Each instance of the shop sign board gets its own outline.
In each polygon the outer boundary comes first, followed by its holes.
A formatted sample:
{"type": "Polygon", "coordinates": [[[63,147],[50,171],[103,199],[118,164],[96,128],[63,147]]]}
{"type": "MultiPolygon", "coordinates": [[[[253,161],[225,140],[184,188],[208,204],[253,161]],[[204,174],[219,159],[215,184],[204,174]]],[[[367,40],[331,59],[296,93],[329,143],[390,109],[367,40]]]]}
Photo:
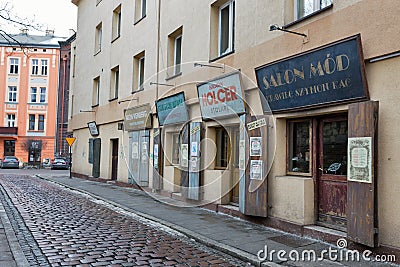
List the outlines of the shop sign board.
{"type": "Polygon", "coordinates": [[[199,100],[203,119],[211,119],[236,115],[245,113],[245,107],[242,87],[241,85],[240,72],[235,72],[197,85],[197,87],[199,100]]]}
{"type": "Polygon", "coordinates": [[[151,109],[150,104],[147,104],[139,106],[130,108],[125,110],[124,123],[124,129],[127,131],[142,130],[147,129],[152,127],[151,122],[151,109]]]}
{"type": "Polygon", "coordinates": [[[98,136],[99,134],[98,126],[97,125],[95,121],[91,121],[93,122],[88,122],[87,124],[91,135],[94,136],[98,136]]]}
{"type": "Polygon", "coordinates": [[[156,103],[157,114],[160,126],[174,124],[183,123],[188,121],[188,115],[187,108],[185,102],[185,97],[183,91],[174,95],[164,98],[157,100],[156,103]]]}
{"type": "Polygon", "coordinates": [[[255,69],[258,86],[263,95],[267,100],[269,107],[264,107],[264,111],[281,112],[289,110],[304,108],[310,108],[323,105],[330,105],[348,102],[353,102],[368,99],[368,93],[360,34],[298,55],[287,58],[256,68],[255,69]]]}

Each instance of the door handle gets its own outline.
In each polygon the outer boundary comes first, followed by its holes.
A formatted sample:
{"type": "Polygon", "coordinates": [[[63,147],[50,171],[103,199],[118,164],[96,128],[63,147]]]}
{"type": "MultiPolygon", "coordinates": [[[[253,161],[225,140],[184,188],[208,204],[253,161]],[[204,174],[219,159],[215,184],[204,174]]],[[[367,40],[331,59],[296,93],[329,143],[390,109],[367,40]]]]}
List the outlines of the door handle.
{"type": "Polygon", "coordinates": [[[322,167],[319,167],[318,169],[323,172],[324,171],[322,167]]]}

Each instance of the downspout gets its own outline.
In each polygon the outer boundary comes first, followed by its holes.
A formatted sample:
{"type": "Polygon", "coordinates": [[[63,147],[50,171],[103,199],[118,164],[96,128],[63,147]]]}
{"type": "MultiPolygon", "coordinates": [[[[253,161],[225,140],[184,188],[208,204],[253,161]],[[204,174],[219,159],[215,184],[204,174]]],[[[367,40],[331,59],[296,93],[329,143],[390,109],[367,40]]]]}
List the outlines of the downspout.
{"type": "Polygon", "coordinates": [[[64,113],[64,101],[65,95],[64,97],[65,92],[66,74],[66,68],[67,58],[64,57],[62,58],[63,62],[63,76],[62,93],[61,112],[61,125],[59,139],[59,154],[61,157],[63,149],[62,148],[63,139],[64,113]]]}
{"type": "Polygon", "coordinates": [[[156,90],[155,92],[156,100],[158,100],[159,94],[159,84],[158,86],[159,81],[159,77],[160,65],[159,67],[160,59],[160,29],[161,11],[161,0],[158,0],[158,12],[157,31],[157,56],[156,60],[157,64],[156,69],[156,90]]]}

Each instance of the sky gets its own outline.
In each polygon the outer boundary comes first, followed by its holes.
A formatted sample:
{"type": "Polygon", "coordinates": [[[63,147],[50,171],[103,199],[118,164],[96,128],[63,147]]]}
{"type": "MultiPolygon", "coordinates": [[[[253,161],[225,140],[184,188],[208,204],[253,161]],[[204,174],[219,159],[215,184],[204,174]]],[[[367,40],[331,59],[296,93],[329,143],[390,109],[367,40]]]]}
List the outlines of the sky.
{"type": "MultiPolygon", "coordinates": [[[[62,37],[69,37],[71,34],[69,29],[74,29],[76,32],[76,23],[77,7],[71,3],[71,0],[0,0],[0,7],[7,3],[13,8],[11,14],[34,21],[35,23],[44,25],[43,30],[45,31],[46,29],[55,30],[55,36],[62,37]]],[[[0,21],[0,27],[8,33],[19,33],[21,26],[14,27],[6,24],[2,21],[0,21]]],[[[29,34],[44,35],[46,32],[36,32],[33,30],[29,30],[29,34]]]]}

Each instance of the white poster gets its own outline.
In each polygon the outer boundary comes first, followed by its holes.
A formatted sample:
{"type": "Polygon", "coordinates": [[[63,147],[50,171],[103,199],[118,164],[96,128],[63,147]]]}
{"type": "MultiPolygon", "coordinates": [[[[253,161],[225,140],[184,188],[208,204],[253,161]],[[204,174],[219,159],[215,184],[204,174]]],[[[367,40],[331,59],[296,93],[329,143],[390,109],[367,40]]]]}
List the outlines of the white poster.
{"type": "Polygon", "coordinates": [[[159,155],[158,150],[158,144],[154,144],[154,168],[156,168],[157,170],[158,166],[158,153],[159,155]]]}
{"type": "Polygon", "coordinates": [[[198,155],[198,143],[196,142],[192,142],[191,145],[191,156],[193,157],[197,157],[198,155]]]}
{"type": "Polygon", "coordinates": [[[245,170],[245,140],[240,140],[239,143],[239,169],[241,170],[245,170]]]}
{"type": "Polygon", "coordinates": [[[132,145],[132,159],[139,159],[139,153],[138,142],[133,142],[132,145]]]}
{"type": "Polygon", "coordinates": [[[262,156],[262,137],[250,137],[250,156],[262,156]]]}
{"type": "Polygon", "coordinates": [[[354,138],[348,138],[348,181],[367,183],[372,183],[372,137],[358,137],[354,138]]]}
{"type": "Polygon", "coordinates": [[[188,167],[188,144],[181,144],[181,160],[180,162],[182,167],[188,167]]]}
{"type": "Polygon", "coordinates": [[[250,179],[258,180],[262,180],[263,178],[263,164],[262,160],[251,160],[250,165],[250,179]]]}

